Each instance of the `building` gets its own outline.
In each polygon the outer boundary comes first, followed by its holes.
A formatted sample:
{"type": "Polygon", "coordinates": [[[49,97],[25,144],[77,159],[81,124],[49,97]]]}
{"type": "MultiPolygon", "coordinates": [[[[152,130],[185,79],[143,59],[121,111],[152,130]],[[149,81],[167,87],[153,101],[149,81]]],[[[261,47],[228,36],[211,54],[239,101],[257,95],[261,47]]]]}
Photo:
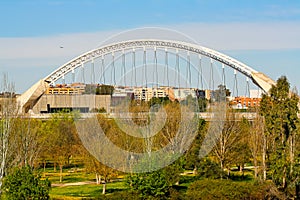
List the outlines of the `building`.
{"type": "Polygon", "coordinates": [[[134,99],[144,101],[150,101],[153,97],[160,98],[168,97],[168,87],[155,87],[151,88],[143,87],[138,87],[134,88],[134,99]]]}
{"type": "Polygon", "coordinates": [[[250,98],[261,98],[262,97],[263,91],[260,89],[251,89],[250,92],[250,98]]]}
{"type": "Polygon", "coordinates": [[[174,95],[174,99],[179,100],[177,101],[181,101],[185,99],[186,99],[186,97],[190,95],[194,98],[198,97],[196,96],[196,92],[194,88],[172,88],[174,95]]]}
{"type": "Polygon", "coordinates": [[[86,91],[85,90],[86,85],[81,83],[74,83],[72,84],[57,84],[48,88],[47,89],[45,93],[46,94],[82,94],[86,91]]]}
{"type": "Polygon", "coordinates": [[[134,98],[134,89],[132,87],[128,87],[118,86],[120,87],[115,87],[114,90],[113,94],[111,96],[111,106],[115,106],[120,104],[122,101],[127,100],[133,100],[134,98]]]}
{"type": "Polygon", "coordinates": [[[58,95],[48,94],[44,94],[31,109],[34,114],[45,113],[53,113],[64,110],[68,110],[70,111],[77,110],[83,113],[91,112],[91,111],[103,108],[107,111],[109,111],[111,103],[111,96],[109,95],[100,95],[86,94],[78,95],[62,94],[58,95]]]}
{"type": "Polygon", "coordinates": [[[232,108],[237,109],[241,109],[254,108],[260,106],[260,104],[261,98],[254,98],[246,97],[240,96],[242,97],[236,97],[232,100],[230,102],[230,106],[231,104],[232,108]]]}

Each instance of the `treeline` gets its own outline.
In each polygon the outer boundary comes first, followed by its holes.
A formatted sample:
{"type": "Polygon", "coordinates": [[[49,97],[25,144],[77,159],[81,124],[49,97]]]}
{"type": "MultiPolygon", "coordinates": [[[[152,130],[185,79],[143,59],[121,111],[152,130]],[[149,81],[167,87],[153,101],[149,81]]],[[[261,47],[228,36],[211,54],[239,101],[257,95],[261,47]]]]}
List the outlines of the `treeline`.
{"type": "MultiPolygon", "coordinates": [[[[105,184],[113,178],[121,174],[125,176],[126,181],[131,189],[125,196],[148,198],[170,198],[176,196],[183,199],[187,196],[196,199],[205,199],[204,197],[233,199],[234,198],[250,199],[287,198],[299,198],[300,148],[298,109],[299,98],[295,92],[291,92],[289,84],[285,77],[281,77],[272,88],[269,95],[264,95],[257,111],[257,117],[252,121],[236,118],[236,113],[227,106],[224,121],[216,122],[207,122],[202,119],[197,119],[196,135],[189,149],[174,163],[158,171],[134,174],[124,174],[103,164],[97,160],[95,154],[91,155],[84,146],[77,131],[76,122],[80,117],[80,113],[59,113],[53,114],[51,119],[43,121],[38,119],[31,119],[24,116],[20,116],[8,98],[2,105],[1,114],[1,158],[0,175],[1,187],[3,179],[11,174],[14,167],[30,166],[34,168],[45,169],[51,165],[60,175],[60,181],[63,181],[63,168],[71,165],[71,160],[76,159],[85,169],[87,173],[94,173],[97,184],[103,183],[103,193],[105,193],[105,184]],[[187,171],[193,172],[195,181],[182,197],[175,188],[185,179],[180,175],[187,171]],[[246,168],[252,172],[256,184],[238,183],[230,181],[237,178],[233,171],[239,170],[239,179],[247,180],[246,168]],[[208,136],[213,138],[205,150],[203,146],[208,136]],[[202,151],[207,151],[204,157],[199,156],[202,151]],[[228,192],[237,196],[230,197],[228,192]],[[223,189],[217,187],[224,184],[223,189]]],[[[150,154],[177,140],[176,135],[179,130],[188,132],[190,127],[180,129],[182,109],[186,104],[164,100],[154,99],[148,103],[131,102],[129,108],[133,122],[141,127],[147,126],[150,122],[149,116],[140,116],[139,113],[147,112],[156,104],[162,104],[155,112],[163,107],[166,117],[165,125],[153,137],[139,138],[126,134],[127,127],[120,129],[118,122],[101,114],[97,115],[97,121],[108,139],[120,148],[130,152],[150,154]]],[[[93,130],[93,126],[89,125],[85,127],[87,133],[93,130]]],[[[206,102],[199,102],[201,109],[206,109],[206,102]]],[[[188,98],[186,105],[192,106],[188,98]]]]}

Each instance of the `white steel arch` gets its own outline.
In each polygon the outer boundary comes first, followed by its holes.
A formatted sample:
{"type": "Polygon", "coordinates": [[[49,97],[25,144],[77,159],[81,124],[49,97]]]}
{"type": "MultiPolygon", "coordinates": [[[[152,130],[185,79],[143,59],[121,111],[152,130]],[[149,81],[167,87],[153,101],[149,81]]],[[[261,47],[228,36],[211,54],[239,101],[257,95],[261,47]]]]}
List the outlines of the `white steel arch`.
{"type": "Polygon", "coordinates": [[[248,77],[257,85],[267,93],[270,89],[275,83],[273,80],[264,74],[259,72],[243,63],[231,57],[219,52],[212,49],[195,44],[179,41],[169,40],[147,39],[141,39],[137,40],[133,40],[123,41],[103,46],[85,53],[77,57],[66,63],[44,78],[23,94],[20,96],[19,101],[22,108],[30,105],[38,99],[44,92],[47,85],[55,82],[66,74],[74,70],[82,65],[83,63],[88,62],[98,57],[118,51],[122,51],[126,50],[151,47],[172,49],[179,50],[183,50],[192,52],[206,56],[224,64],[238,71],[248,77]]]}
{"type": "Polygon", "coordinates": [[[118,51],[134,49],[148,47],[152,47],[174,49],[183,50],[192,52],[200,54],[211,58],[227,65],[237,70],[245,75],[250,78],[252,78],[251,73],[257,73],[257,71],[233,58],[221,53],[211,49],[198,45],[179,41],[148,39],[144,39],[142,40],[134,40],[124,41],[107,45],[90,51],[83,54],[73,59],[60,67],[53,72],[44,79],[47,83],[55,82],[63,76],[78,67],[83,63],[90,61],[95,58],[118,51]]]}

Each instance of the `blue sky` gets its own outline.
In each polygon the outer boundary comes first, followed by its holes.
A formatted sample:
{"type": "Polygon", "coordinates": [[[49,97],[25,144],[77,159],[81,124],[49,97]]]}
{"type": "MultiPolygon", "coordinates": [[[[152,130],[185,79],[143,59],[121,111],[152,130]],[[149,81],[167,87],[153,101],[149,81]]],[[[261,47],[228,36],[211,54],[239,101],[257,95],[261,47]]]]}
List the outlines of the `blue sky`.
{"type": "Polygon", "coordinates": [[[281,75],[287,75],[292,85],[300,88],[299,76],[300,72],[300,1],[294,0],[254,0],[250,1],[232,0],[151,0],[147,1],[133,0],[111,0],[107,1],[89,0],[8,0],[1,0],[0,5],[0,72],[8,73],[10,78],[15,82],[17,92],[23,92],[36,82],[70,59],[77,56],[83,52],[96,47],[106,38],[121,31],[142,27],[153,26],[177,30],[193,38],[201,44],[226,53],[267,74],[275,80],[281,75]],[[60,45],[67,46],[63,49],[58,49],[60,45]]]}
{"type": "Polygon", "coordinates": [[[89,0],[34,0],[30,1],[26,0],[2,0],[0,4],[1,6],[0,21],[2,29],[0,35],[3,37],[14,37],[35,36],[59,34],[63,33],[86,32],[115,29],[125,29],[138,27],[148,25],[169,25],[200,22],[211,23],[238,22],[247,22],[300,21],[300,2],[296,0],[255,0],[251,1],[229,0],[189,0],[185,1],[179,0],[151,0],[147,1],[133,0],[111,0],[107,1],[89,0]]]}

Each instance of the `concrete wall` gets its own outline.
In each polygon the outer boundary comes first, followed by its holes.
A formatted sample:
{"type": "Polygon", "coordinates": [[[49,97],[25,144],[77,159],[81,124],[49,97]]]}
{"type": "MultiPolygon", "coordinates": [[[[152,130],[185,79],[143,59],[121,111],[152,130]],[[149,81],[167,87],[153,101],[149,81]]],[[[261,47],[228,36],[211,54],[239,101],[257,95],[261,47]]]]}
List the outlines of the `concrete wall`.
{"type": "Polygon", "coordinates": [[[42,112],[47,112],[49,106],[52,108],[89,108],[89,110],[96,108],[98,109],[104,107],[108,112],[111,104],[111,96],[109,95],[61,95],[63,94],[57,95],[52,95],[48,94],[48,95],[44,94],[37,102],[32,109],[33,113],[38,114],[42,112]],[[47,106],[48,103],[48,108],[47,106]]]}

